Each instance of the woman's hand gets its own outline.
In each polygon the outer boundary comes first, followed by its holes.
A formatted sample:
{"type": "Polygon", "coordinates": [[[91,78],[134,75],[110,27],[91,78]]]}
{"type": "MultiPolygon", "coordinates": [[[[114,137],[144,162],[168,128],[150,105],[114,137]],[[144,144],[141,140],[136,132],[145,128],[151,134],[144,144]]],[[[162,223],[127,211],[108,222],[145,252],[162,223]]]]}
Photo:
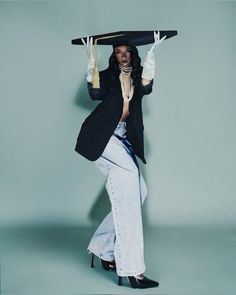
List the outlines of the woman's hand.
{"type": "Polygon", "coordinates": [[[158,30],[157,34],[154,30],[154,43],[150,49],[148,51],[146,55],[146,58],[144,62],[142,76],[143,85],[147,85],[154,77],[155,73],[155,63],[154,52],[159,45],[165,40],[167,36],[166,35],[160,39],[160,33],[158,30]]]}
{"type": "Polygon", "coordinates": [[[166,35],[160,39],[160,33],[158,30],[157,34],[154,30],[154,43],[150,49],[149,49],[148,53],[150,54],[154,54],[155,49],[166,39],[167,35],[166,35]]]}

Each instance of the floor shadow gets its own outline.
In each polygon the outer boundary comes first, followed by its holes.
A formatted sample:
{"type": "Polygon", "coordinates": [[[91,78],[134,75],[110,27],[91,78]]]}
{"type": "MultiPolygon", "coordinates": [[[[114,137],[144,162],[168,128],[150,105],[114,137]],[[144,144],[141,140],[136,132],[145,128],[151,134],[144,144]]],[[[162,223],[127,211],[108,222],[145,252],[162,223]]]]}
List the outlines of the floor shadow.
{"type": "MultiPolygon", "coordinates": [[[[84,227],[59,224],[55,225],[49,224],[39,225],[41,224],[32,224],[27,226],[26,225],[10,227],[9,226],[0,230],[1,236],[1,240],[0,244],[1,250],[1,255],[4,256],[4,253],[35,253],[35,255],[40,255],[40,253],[47,253],[53,255],[57,255],[59,259],[63,259],[74,262],[78,265],[78,269],[89,269],[91,264],[91,256],[87,251],[88,244],[95,229],[91,227],[84,227]]],[[[105,271],[101,271],[101,265],[98,259],[96,261],[95,270],[101,275],[113,281],[115,278],[109,276],[105,271]]],[[[24,270],[24,260],[21,260],[21,266],[24,270]]],[[[27,257],[26,255],[22,257],[27,257]]]]}

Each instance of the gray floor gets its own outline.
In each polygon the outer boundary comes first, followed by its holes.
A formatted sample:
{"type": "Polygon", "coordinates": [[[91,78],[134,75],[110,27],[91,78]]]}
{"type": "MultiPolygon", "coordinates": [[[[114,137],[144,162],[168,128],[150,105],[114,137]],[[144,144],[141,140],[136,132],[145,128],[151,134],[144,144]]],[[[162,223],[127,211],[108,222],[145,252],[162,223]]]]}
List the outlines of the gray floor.
{"type": "Polygon", "coordinates": [[[94,229],[89,228],[50,226],[32,226],[28,227],[1,228],[1,282],[2,294],[138,294],[186,294],[190,295],[213,294],[236,294],[236,229],[232,227],[181,227],[161,226],[157,228],[145,228],[145,252],[146,270],[145,275],[151,278],[159,280],[160,287],[143,290],[131,289],[125,280],[125,286],[116,286],[117,278],[115,273],[107,272],[102,269],[98,260],[94,269],[90,268],[90,257],[85,250],[94,229]]]}

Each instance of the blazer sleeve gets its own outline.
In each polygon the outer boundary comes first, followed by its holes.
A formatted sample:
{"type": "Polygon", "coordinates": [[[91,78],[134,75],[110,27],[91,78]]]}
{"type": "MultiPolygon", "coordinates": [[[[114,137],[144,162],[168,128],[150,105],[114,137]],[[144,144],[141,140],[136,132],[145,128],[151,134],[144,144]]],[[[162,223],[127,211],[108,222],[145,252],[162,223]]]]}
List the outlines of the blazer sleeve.
{"type": "Polygon", "coordinates": [[[103,100],[106,95],[106,87],[105,80],[106,82],[105,73],[106,72],[102,71],[100,73],[99,71],[100,84],[100,88],[94,88],[92,87],[92,83],[88,82],[87,81],[87,86],[89,95],[92,100],[103,100]]]}
{"type": "Polygon", "coordinates": [[[153,79],[152,79],[149,84],[148,84],[144,86],[142,83],[142,82],[141,80],[140,90],[142,95],[147,95],[151,93],[152,91],[153,83],[153,79]]]}

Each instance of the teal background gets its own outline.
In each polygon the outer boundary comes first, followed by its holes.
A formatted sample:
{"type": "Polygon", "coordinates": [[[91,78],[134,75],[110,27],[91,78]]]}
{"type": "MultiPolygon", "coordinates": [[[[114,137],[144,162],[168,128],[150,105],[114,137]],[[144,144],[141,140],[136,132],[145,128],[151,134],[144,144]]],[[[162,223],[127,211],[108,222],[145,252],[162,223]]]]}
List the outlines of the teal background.
{"type": "MultiPolygon", "coordinates": [[[[236,1],[201,1],[81,0],[75,1],[0,1],[0,294],[131,294],[218,295],[235,293],[236,250],[236,156],[235,117],[236,69],[236,36],[235,31],[236,1]],[[157,70],[152,94],[143,99],[146,157],[148,165],[141,165],[149,191],[143,210],[146,271],[145,275],[160,282],[160,287],[141,291],[129,288],[126,280],[124,287],[117,286],[117,278],[115,274],[103,271],[97,259],[94,269],[90,268],[90,256],[86,252],[86,247],[99,222],[110,209],[109,199],[104,189],[104,177],[93,163],[83,158],[74,151],[77,135],[83,121],[96,105],[88,96],[86,86],[87,56],[83,47],[71,45],[71,39],[83,36],[122,30],[148,30],[168,29],[178,30],[178,35],[163,42],[156,55],[157,70]]],[[[99,46],[99,69],[105,69],[112,48],[99,46]]],[[[144,58],[149,46],[139,47],[140,57],[144,58]]]]}
{"type": "MultiPolygon", "coordinates": [[[[235,154],[236,147],[235,128],[236,118],[235,114],[236,42],[235,26],[236,12],[236,3],[232,1],[112,1],[105,0],[90,1],[18,1],[0,1],[0,87],[1,91],[0,108],[0,142],[1,146],[0,185],[1,208],[0,221],[2,225],[38,223],[36,224],[73,224],[87,226],[98,222],[109,208],[109,202],[104,190],[104,179],[93,163],[81,157],[74,151],[77,135],[83,120],[97,104],[89,99],[86,88],[86,76],[87,58],[84,47],[71,45],[71,39],[88,35],[123,30],[178,29],[178,35],[165,41],[156,54],[157,70],[152,94],[144,98],[143,104],[144,110],[145,142],[147,165],[142,165],[149,192],[144,209],[144,222],[151,225],[172,224],[235,224],[236,165],[235,154]]],[[[111,51],[110,47],[99,47],[99,69],[105,69],[111,51]]],[[[143,59],[149,46],[138,47],[140,55],[143,59]]]]}

